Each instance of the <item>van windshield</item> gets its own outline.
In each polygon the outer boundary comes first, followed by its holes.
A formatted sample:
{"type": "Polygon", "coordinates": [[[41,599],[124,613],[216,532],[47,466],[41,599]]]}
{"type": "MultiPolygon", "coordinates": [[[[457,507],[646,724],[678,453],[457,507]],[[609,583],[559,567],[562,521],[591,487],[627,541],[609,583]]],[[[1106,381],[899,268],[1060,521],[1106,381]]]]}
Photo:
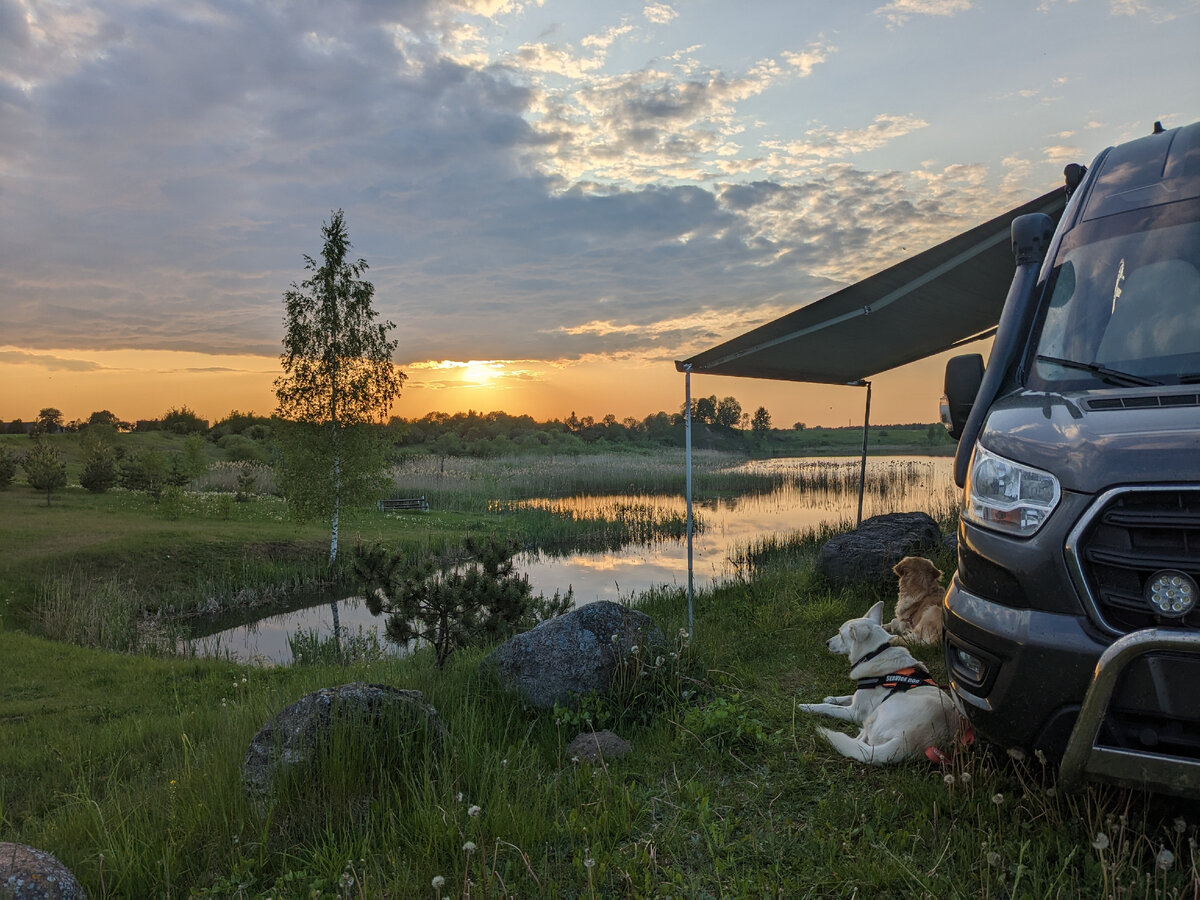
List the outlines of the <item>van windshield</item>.
{"type": "Polygon", "coordinates": [[[1167,216],[1143,210],[1080,225],[1064,241],[1048,283],[1048,299],[1035,342],[1035,357],[1030,370],[1031,388],[1058,391],[1108,385],[1169,384],[1200,382],[1200,222],[1196,221],[1196,204],[1176,204],[1167,216]],[[1191,211],[1190,221],[1179,216],[1186,206],[1191,211]]]}

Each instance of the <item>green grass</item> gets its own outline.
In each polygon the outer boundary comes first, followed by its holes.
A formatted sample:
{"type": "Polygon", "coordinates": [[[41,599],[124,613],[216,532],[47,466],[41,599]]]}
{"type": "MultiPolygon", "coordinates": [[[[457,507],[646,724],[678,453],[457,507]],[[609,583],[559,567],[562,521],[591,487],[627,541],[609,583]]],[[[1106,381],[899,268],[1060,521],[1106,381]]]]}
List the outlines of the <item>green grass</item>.
{"type": "MultiPolygon", "coordinates": [[[[207,496],[186,495],[175,519],[142,495],[65,490],[48,509],[35,493],[17,485],[0,496],[0,749],[0,838],[51,850],[77,874],[92,897],[433,897],[432,878],[445,879],[440,896],[989,897],[1192,896],[1197,882],[1197,817],[1183,804],[1103,787],[1061,795],[1043,763],[957,747],[946,770],[921,762],[881,769],[860,766],[832,754],[796,705],[849,689],[844,660],[827,653],[823,642],[846,617],[860,614],[878,597],[867,591],[830,592],[812,567],[822,535],[772,536],[746,549],[741,579],[698,596],[686,680],[662,678],[630,708],[613,698],[590,700],[579,713],[529,711],[478,675],[483,650],[461,650],[440,673],[427,650],[399,660],[366,651],[345,667],[323,664],[318,646],[302,666],[259,668],[218,661],[116,653],[43,639],[14,625],[85,644],[127,646],[140,609],[204,593],[197,585],[235,586],[300,575],[328,549],[324,527],[291,523],[274,500],[210,508],[207,496]],[[312,690],[355,680],[420,690],[439,711],[451,737],[442,754],[406,767],[391,763],[378,801],[348,816],[327,797],[301,815],[263,816],[241,792],[240,766],[251,737],[274,713],[312,690]],[[596,766],[574,762],[565,749],[589,711],[615,727],[635,748],[630,757],[596,766]]],[[[492,528],[545,542],[569,527],[517,508],[386,517],[367,510],[348,515],[342,534],[434,549],[457,544],[465,532],[492,528]]],[[[641,598],[642,608],[671,636],[686,623],[686,597],[663,588],[641,598]]],[[[617,484],[620,467],[597,459],[576,472],[548,469],[561,484],[617,484]]],[[[519,495],[533,475],[466,469],[466,482],[507,484],[519,495]]],[[[923,655],[935,674],[945,674],[936,650],[923,655]]]]}
{"type": "MultiPolygon", "coordinates": [[[[440,675],[427,654],[342,668],[311,666],[267,669],[91,651],[10,631],[0,633],[0,834],[53,851],[81,878],[91,896],[432,896],[430,881],[441,875],[446,896],[1011,896],[1167,896],[1194,883],[1196,822],[1191,814],[1175,825],[1181,806],[1095,786],[1078,795],[1059,795],[1042,764],[958,748],[948,770],[919,762],[879,770],[831,755],[795,704],[845,689],[845,662],[823,650],[824,637],[875,598],[865,593],[830,593],[804,568],[701,594],[690,652],[701,667],[703,691],[644,725],[627,716],[618,729],[635,746],[631,757],[595,766],[573,762],[564,749],[576,731],[550,713],[527,710],[478,676],[479,650],[460,653],[440,675]],[[348,822],[334,811],[282,822],[261,817],[240,791],[239,768],[250,738],[273,713],[317,687],[360,680],[420,690],[439,711],[452,737],[442,756],[418,764],[363,814],[348,822]],[[1175,855],[1169,871],[1155,866],[1163,848],[1175,855]],[[1102,832],[1109,847],[1092,846],[1102,832]]],[[[669,635],[683,625],[684,598],[678,591],[658,591],[643,606],[669,635]]]]}

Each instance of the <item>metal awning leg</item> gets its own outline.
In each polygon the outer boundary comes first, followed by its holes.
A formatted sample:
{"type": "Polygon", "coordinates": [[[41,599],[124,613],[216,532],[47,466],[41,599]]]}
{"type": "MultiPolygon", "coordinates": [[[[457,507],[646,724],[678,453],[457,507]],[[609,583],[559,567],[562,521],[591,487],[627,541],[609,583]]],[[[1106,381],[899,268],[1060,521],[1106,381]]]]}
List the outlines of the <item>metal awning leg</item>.
{"type": "Polygon", "coordinates": [[[860,472],[860,479],[856,528],[861,526],[865,485],[865,478],[868,442],[871,396],[871,381],[863,381],[866,388],[866,394],[860,472]]]}
{"type": "Polygon", "coordinates": [[[688,587],[688,630],[690,636],[693,632],[694,624],[693,614],[694,600],[693,554],[693,508],[692,485],[692,412],[690,379],[692,366],[689,364],[684,367],[685,375],[685,409],[684,413],[685,435],[686,499],[687,559],[688,587]]]}

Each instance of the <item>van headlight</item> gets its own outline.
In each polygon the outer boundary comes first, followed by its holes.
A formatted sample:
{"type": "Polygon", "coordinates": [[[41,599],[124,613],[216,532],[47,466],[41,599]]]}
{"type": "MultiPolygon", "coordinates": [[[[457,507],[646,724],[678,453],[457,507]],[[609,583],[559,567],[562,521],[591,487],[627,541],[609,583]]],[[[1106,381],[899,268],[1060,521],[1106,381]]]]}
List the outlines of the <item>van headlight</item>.
{"type": "Polygon", "coordinates": [[[972,523],[1016,536],[1029,537],[1036,534],[1060,501],[1061,491],[1058,480],[1050,473],[1017,463],[997,455],[976,444],[966,482],[963,516],[972,523]]]}

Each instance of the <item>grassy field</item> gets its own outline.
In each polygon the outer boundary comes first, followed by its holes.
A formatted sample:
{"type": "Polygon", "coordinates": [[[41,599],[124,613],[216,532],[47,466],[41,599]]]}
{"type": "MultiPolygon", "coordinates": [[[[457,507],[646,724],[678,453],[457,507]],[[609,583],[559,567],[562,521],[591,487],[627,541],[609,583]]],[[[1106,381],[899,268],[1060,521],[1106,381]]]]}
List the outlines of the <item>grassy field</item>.
{"type": "MultiPolygon", "coordinates": [[[[0,840],[25,842],[53,852],[77,874],[92,897],[1091,897],[1195,897],[1199,890],[1196,811],[1181,803],[1103,787],[1062,795],[1042,761],[990,754],[982,747],[953,747],[947,768],[921,762],[876,770],[831,754],[796,705],[849,689],[844,660],[828,655],[823,640],[879,597],[868,590],[831,592],[814,573],[817,537],[781,536],[750,549],[744,570],[754,574],[698,596],[694,633],[633,666],[643,676],[627,694],[583,706],[634,744],[631,756],[596,766],[574,761],[565,748],[583,725],[581,713],[531,711],[478,675],[483,649],[459,652],[440,672],[427,652],[342,666],[259,667],[94,649],[37,636],[60,616],[74,622],[76,642],[104,644],[121,625],[95,625],[115,610],[135,621],[149,605],[202,595],[195,584],[237,586],[241,580],[299,577],[327,552],[323,527],[290,522],[274,500],[214,507],[197,494],[172,514],[141,494],[62,491],[47,508],[41,496],[18,485],[0,495],[0,709],[0,840]],[[421,690],[446,723],[451,738],[440,754],[414,764],[387,767],[376,802],[348,813],[332,801],[264,816],[242,794],[239,768],[253,734],[277,711],[314,689],[356,680],[421,690]]],[[[522,510],[479,511],[473,498],[454,510],[397,518],[360,511],[343,533],[393,541],[454,542],[468,530],[510,528],[514,534],[559,528],[522,510]]],[[[686,625],[686,597],[664,588],[639,601],[667,636],[686,625]]],[[[468,483],[508,484],[519,495],[526,478],[471,469],[461,476],[468,483]]],[[[580,481],[612,483],[617,466],[597,460],[576,467],[580,481]]],[[[945,674],[939,655],[923,654],[936,675],[945,674]]]]}

